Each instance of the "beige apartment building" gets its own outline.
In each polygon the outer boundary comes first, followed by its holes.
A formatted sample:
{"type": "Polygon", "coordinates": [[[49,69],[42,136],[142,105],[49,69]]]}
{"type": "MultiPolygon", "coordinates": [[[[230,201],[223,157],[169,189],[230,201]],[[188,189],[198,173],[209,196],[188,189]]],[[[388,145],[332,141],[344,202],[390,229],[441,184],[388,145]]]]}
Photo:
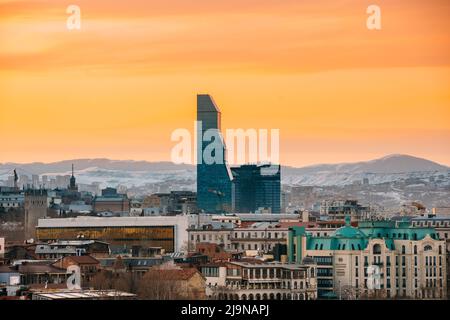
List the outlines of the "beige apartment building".
{"type": "Polygon", "coordinates": [[[350,226],[348,219],[346,226],[338,229],[330,236],[315,237],[308,234],[304,228],[291,228],[288,244],[288,261],[299,261],[307,256],[312,258],[317,264],[317,277],[319,298],[335,297],[345,299],[370,298],[445,299],[447,294],[447,273],[445,241],[441,240],[434,229],[422,227],[414,227],[408,222],[380,221],[361,221],[358,228],[350,226]]]}

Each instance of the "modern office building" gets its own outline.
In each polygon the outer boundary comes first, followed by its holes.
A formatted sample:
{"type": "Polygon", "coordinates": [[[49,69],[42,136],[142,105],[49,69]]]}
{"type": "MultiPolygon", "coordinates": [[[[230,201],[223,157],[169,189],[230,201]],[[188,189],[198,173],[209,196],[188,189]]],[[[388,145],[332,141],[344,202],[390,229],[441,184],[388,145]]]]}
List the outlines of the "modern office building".
{"type": "Polygon", "coordinates": [[[223,137],[221,133],[221,112],[214,102],[211,96],[205,94],[197,95],[197,205],[200,210],[209,213],[222,213],[231,211],[231,187],[232,175],[226,161],[226,149],[223,137]],[[208,155],[215,159],[211,164],[208,158],[208,155]],[[211,148],[211,143],[219,147],[215,149],[211,148]],[[215,142],[215,137],[221,140],[215,142]]]}
{"type": "Polygon", "coordinates": [[[233,212],[240,213],[254,213],[261,209],[266,209],[272,213],[280,213],[281,200],[280,197],[281,192],[280,165],[273,166],[269,165],[243,165],[231,169],[233,175],[232,190],[232,206],[233,212]]]}
{"type": "Polygon", "coordinates": [[[288,241],[288,261],[293,262],[300,262],[306,256],[311,257],[317,264],[317,272],[318,294],[320,298],[333,297],[348,299],[375,298],[438,299],[445,299],[447,294],[446,285],[446,259],[445,240],[440,240],[437,233],[433,228],[412,226],[410,222],[404,221],[360,221],[357,228],[350,226],[350,217],[347,217],[345,226],[338,229],[329,236],[312,236],[302,227],[293,227],[290,231],[288,241]]]}
{"type": "Polygon", "coordinates": [[[181,251],[183,246],[187,246],[188,240],[188,234],[186,230],[192,225],[196,223],[196,216],[188,215],[179,215],[176,216],[134,217],[93,217],[79,216],[75,218],[70,218],[40,219],[36,231],[38,240],[43,242],[63,240],[96,240],[108,242],[112,245],[120,245],[130,248],[135,245],[140,245],[146,247],[161,247],[167,252],[181,251]]]}

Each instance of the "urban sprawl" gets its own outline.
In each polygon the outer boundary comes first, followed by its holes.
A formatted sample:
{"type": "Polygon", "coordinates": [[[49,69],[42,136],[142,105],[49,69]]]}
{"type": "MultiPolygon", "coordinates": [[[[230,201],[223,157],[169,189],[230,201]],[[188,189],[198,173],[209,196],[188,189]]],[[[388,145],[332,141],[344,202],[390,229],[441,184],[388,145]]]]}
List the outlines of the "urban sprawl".
{"type": "MultiPolygon", "coordinates": [[[[107,187],[103,189],[94,184],[81,191],[77,185],[75,169],[72,165],[72,175],[52,177],[26,174],[14,170],[0,188],[0,299],[48,300],[67,299],[147,299],[164,300],[177,299],[262,300],[369,299],[448,299],[450,208],[444,207],[427,208],[419,202],[409,203],[408,208],[386,215],[353,199],[318,199],[312,207],[286,211],[290,199],[282,193],[280,180],[281,168],[278,164],[269,174],[264,173],[270,164],[248,164],[231,168],[224,159],[215,164],[197,163],[197,192],[183,190],[149,194],[144,196],[129,196],[125,187],[107,187]]],[[[209,95],[197,95],[197,120],[202,122],[202,131],[215,130],[220,133],[220,110],[209,95]]],[[[199,147],[203,151],[208,145],[201,140],[199,147]]],[[[222,144],[224,158],[227,148],[222,144]]]]}

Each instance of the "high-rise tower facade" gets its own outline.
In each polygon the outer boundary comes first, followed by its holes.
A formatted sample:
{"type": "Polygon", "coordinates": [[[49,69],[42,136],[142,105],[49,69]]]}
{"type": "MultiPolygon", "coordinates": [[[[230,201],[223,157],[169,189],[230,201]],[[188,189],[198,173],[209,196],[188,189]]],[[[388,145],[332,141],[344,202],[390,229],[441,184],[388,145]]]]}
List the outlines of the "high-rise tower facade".
{"type": "Polygon", "coordinates": [[[233,174],[232,195],[232,206],[233,212],[242,213],[254,213],[259,209],[269,209],[271,213],[280,213],[280,194],[281,190],[280,173],[280,165],[243,165],[231,169],[233,174]]]}
{"type": "Polygon", "coordinates": [[[205,94],[197,95],[197,205],[200,210],[209,213],[222,213],[231,211],[231,187],[232,175],[226,161],[226,149],[223,137],[221,133],[221,114],[219,109],[210,95],[205,94]],[[212,155],[215,160],[213,163],[205,159],[204,155],[212,155]],[[216,145],[215,150],[210,151],[211,142],[216,145]],[[218,137],[219,141],[215,141],[218,137]]]}

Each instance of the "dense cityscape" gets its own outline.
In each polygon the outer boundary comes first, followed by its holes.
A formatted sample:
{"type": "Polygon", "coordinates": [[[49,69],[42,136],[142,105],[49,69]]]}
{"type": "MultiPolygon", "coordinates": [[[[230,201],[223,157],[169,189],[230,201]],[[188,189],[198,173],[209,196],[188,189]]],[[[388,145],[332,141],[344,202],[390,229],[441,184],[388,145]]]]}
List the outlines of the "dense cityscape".
{"type": "MultiPolygon", "coordinates": [[[[123,184],[103,186],[99,183],[77,184],[76,168],[72,163],[69,175],[30,175],[19,168],[10,171],[7,179],[0,188],[0,300],[110,299],[195,300],[334,300],[377,299],[445,299],[449,298],[450,207],[445,203],[430,207],[418,200],[405,202],[386,211],[376,198],[347,198],[328,192],[317,193],[318,187],[281,185],[282,168],[281,164],[251,163],[230,167],[226,160],[227,147],[220,138],[220,159],[213,164],[197,162],[195,190],[180,189],[163,183],[155,183],[149,191],[132,192],[123,184]]],[[[221,111],[210,95],[198,94],[197,99],[197,120],[203,124],[201,136],[210,129],[221,135],[221,111]]],[[[426,177],[448,199],[448,187],[445,183],[446,176],[441,174],[436,178],[426,177]]],[[[372,186],[369,177],[350,184],[353,190],[368,190],[372,186]]],[[[202,155],[209,145],[200,140],[198,145],[202,155]]]]}

